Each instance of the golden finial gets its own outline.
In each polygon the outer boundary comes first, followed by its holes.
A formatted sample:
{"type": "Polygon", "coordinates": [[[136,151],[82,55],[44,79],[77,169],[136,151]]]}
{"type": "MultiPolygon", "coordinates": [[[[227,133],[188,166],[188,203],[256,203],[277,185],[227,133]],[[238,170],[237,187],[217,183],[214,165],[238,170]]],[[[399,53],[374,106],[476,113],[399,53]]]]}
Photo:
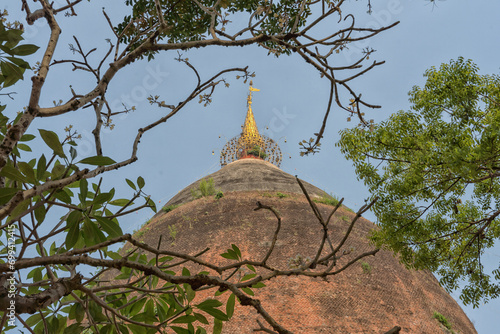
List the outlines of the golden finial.
{"type": "Polygon", "coordinates": [[[241,141],[245,142],[245,146],[252,147],[259,144],[262,139],[259,133],[254,117],[252,109],[252,91],[260,91],[260,89],[253,88],[253,83],[254,82],[250,81],[249,92],[247,99],[247,113],[243,127],[241,137],[241,141]]]}
{"type": "Polygon", "coordinates": [[[220,158],[222,167],[229,163],[242,158],[259,158],[270,162],[278,166],[280,165],[282,157],[281,155],[281,151],[275,142],[266,136],[260,135],[255,121],[252,109],[252,92],[259,91],[261,90],[253,87],[253,82],[250,80],[249,93],[247,99],[247,112],[240,136],[235,137],[228,141],[221,152],[220,158]]]}

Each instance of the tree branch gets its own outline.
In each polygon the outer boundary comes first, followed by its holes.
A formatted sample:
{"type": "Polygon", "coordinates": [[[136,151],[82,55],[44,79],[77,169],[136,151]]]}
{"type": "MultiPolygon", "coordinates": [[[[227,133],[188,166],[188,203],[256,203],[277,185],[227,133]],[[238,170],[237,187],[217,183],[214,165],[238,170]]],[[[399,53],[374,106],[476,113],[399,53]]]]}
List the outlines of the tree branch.
{"type": "MultiPolygon", "coordinates": [[[[38,311],[46,308],[52,304],[58,301],[63,297],[69,295],[72,291],[80,288],[81,284],[82,276],[79,274],[71,278],[62,278],[51,284],[50,288],[42,292],[26,296],[20,296],[16,294],[14,299],[15,303],[15,310],[16,314],[33,314],[38,311]]],[[[6,287],[7,277],[6,275],[0,275],[0,311],[6,312],[11,303],[11,299],[7,298],[8,292],[6,287]]]]}

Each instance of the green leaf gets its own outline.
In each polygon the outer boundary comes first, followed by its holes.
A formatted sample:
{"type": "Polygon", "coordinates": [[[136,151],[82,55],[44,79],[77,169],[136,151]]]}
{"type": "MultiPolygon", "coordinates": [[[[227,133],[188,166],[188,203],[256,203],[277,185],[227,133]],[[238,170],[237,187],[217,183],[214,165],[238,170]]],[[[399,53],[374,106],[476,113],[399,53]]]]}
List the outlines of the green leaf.
{"type": "Polygon", "coordinates": [[[254,288],[262,288],[266,286],[263,282],[258,282],[250,287],[254,288]]]}
{"type": "Polygon", "coordinates": [[[189,270],[188,269],[184,267],[183,269],[182,267],[182,276],[189,276],[191,275],[189,270]]]}
{"type": "MultiPolygon", "coordinates": [[[[0,43],[0,49],[0,50],[9,55],[12,55],[11,49],[9,48],[4,46],[0,43]]],[[[4,32],[5,31],[1,31],[0,34],[0,42],[6,40],[6,39],[4,36],[3,38],[4,32]]],[[[1,30],[1,26],[0,28],[1,30]]]]}
{"type": "Polygon", "coordinates": [[[69,227],[69,230],[66,236],[65,243],[67,250],[71,249],[75,245],[78,240],[80,236],[80,227],[79,223],[82,216],[81,212],[77,211],[72,211],[69,215],[67,219],[67,227],[69,227]]]}
{"type": "Polygon", "coordinates": [[[214,294],[214,296],[218,297],[219,296],[220,296],[226,292],[227,290],[222,291],[222,292],[218,290],[216,290],[214,294]]]}
{"type": "Polygon", "coordinates": [[[207,334],[206,330],[203,328],[199,326],[198,326],[195,334],[207,334]]]}
{"type": "Polygon", "coordinates": [[[0,205],[3,205],[7,203],[19,190],[20,189],[12,188],[0,188],[0,205]]]}
{"type": "Polygon", "coordinates": [[[3,85],[4,88],[12,85],[18,81],[19,80],[23,78],[23,75],[24,69],[23,69],[12,63],[2,61],[4,62],[0,62],[0,69],[4,78],[3,85]]]}
{"type": "Polygon", "coordinates": [[[34,210],[35,218],[40,225],[44,220],[46,215],[46,210],[45,205],[42,204],[42,205],[37,208],[34,210]]]}
{"type": "Polygon", "coordinates": [[[144,179],[140,176],[137,179],[137,184],[140,190],[141,189],[144,187],[145,183],[144,179]]]}
{"type": "Polygon", "coordinates": [[[55,316],[48,317],[46,321],[48,323],[48,327],[50,327],[55,333],[59,333],[60,331],[59,329],[61,328],[62,330],[62,322],[59,321],[58,317],[54,315],[55,316]]]}
{"type": "Polygon", "coordinates": [[[31,134],[24,134],[20,139],[21,142],[25,142],[33,140],[33,139],[37,137],[36,136],[31,134]]]}
{"type": "Polygon", "coordinates": [[[185,316],[181,316],[173,320],[171,323],[191,323],[197,320],[197,319],[195,316],[191,315],[183,315],[185,316]]]}
{"type": "Polygon", "coordinates": [[[248,280],[257,276],[255,273],[250,273],[252,274],[247,274],[241,278],[241,280],[242,282],[248,280]]]}
{"type": "Polygon", "coordinates": [[[195,305],[196,307],[201,308],[210,307],[210,308],[222,306],[223,305],[219,300],[213,299],[207,299],[199,304],[195,305]]]}
{"type": "Polygon", "coordinates": [[[130,315],[135,315],[139,313],[143,308],[143,307],[147,300],[147,298],[141,298],[141,299],[133,303],[133,304],[130,309],[129,314],[130,315]]]}
{"type": "Polygon", "coordinates": [[[221,334],[223,326],[222,319],[215,318],[214,321],[214,323],[213,334],[221,334]]]}
{"type": "Polygon", "coordinates": [[[28,295],[35,294],[41,292],[41,287],[37,286],[29,286],[28,289],[28,293],[27,293],[28,295]]]}
{"type": "Polygon", "coordinates": [[[159,302],[157,302],[156,305],[156,309],[158,314],[158,318],[160,322],[166,321],[167,317],[165,309],[169,307],[165,306],[159,302]]]}
{"type": "Polygon", "coordinates": [[[131,318],[132,320],[137,321],[148,323],[153,323],[157,321],[156,317],[155,317],[152,315],[145,312],[143,312],[136,315],[131,318]]]}
{"type": "Polygon", "coordinates": [[[252,296],[254,296],[254,292],[249,288],[245,287],[247,288],[242,288],[240,289],[249,295],[252,296]]]}
{"type": "Polygon", "coordinates": [[[32,152],[31,148],[27,145],[20,143],[18,143],[17,146],[18,149],[28,152],[32,152]]]}
{"type": "Polygon", "coordinates": [[[41,129],[39,129],[39,132],[41,136],[44,141],[54,152],[57,155],[64,158],[65,156],[62,145],[56,133],[55,132],[41,129]]]}
{"type": "Polygon", "coordinates": [[[44,269],[40,267],[34,269],[28,273],[27,278],[33,278],[34,283],[35,282],[38,282],[42,280],[43,276],[42,275],[42,269],[44,269]]]}
{"type": "Polygon", "coordinates": [[[28,163],[24,162],[20,161],[22,162],[18,162],[18,167],[21,172],[26,176],[26,180],[31,183],[35,183],[36,181],[35,173],[34,170],[28,163]]]}
{"type": "Polygon", "coordinates": [[[13,147],[12,151],[12,155],[13,155],[18,158],[22,157],[21,156],[21,155],[18,148],[17,149],[17,145],[13,147]]]}
{"type": "Polygon", "coordinates": [[[128,179],[126,179],[127,184],[132,188],[132,189],[137,190],[136,187],[132,181],[128,179]]]}
{"type": "Polygon", "coordinates": [[[0,172],[0,176],[4,176],[12,180],[22,182],[26,182],[26,178],[14,167],[10,164],[8,164],[4,166],[0,172]]]}
{"type": "Polygon", "coordinates": [[[67,222],[67,226],[70,227],[76,224],[79,224],[83,216],[82,212],[77,210],[73,210],[75,211],[70,212],[66,220],[67,222]]]}
{"type": "Polygon", "coordinates": [[[152,323],[157,322],[156,313],[154,309],[154,301],[151,299],[150,299],[146,302],[143,312],[148,316],[148,320],[145,320],[149,323],[152,323]]]}
{"type": "Polygon", "coordinates": [[[119,253],[111,251],[108,251],[107,254],[111,259],[116,260],[123,258],[121,257],[123,256],[119,254],[119,253]]]}
{"type": "Polygon", "coordinates": [[[46,159],[44,155],[42,154],[38,161],[37,166],[37,178],[38,180],[43,181],[43,179],[46,169],[46,159]]]}
{"type": "Polygon", "coordinates": [[[54,180],[61,179],[66,171],[66,167],[64,165],[60,164],[56,164],[52,169],[51,174],[51,178],[54,180]]]}
{"type": "Polygon", "coordinates": [[[31,134],[25,134],[21,137],[20,141],[23,142],[25,142],[33,140],[33,139],[37,137],[31,134]]]}
{"type": "Polygon", "coordinates": [[[90,301],[89,304],[89,312],[93,319],[93,320],[98,322],[101,321],[106,321],[107,319],[103,312],[102,307],[92,301],[90,301]]]}
{"type": "Polygon", "coordinates": [[[6,29],[2,35],[2,41],[6,41],[5,46],[10,49],[14,48],[20,41],[24,39],[22,36],[23,31],[19,29],[6,29]]]}
{"type": "Polygon", "coordinates": [[[241,256],[241,252],[239,248],[234,244],[230,245],[232,246],[232,248],[240,260],[241,256]]]}
{"type": "Polygon", "coordinates": [[[103,230],[111,237],[116,237],[124,235],[118,223],[114,221],[107,218],[101,217],[95,217],[102,229],[103,230]]]}
{"type": "Polygon", "coordinates": [[[69,308],[68,317],[68,319],[72,320],[70,319],[76,319],[76,307],[77,303],[72,304],[69,308]]]}
{"type": "Polygon", "coordinates": [[[106,202],[112,198],[113,196],[114,195],[110,192],[108,193],[101,193],[95,197],[95,198],[93,201],[94,206],[100,205],[106,202]]]}
{"type": "Polygon", "coordinates": [[[82,230],[83,234],[82,235],[86,246],[91,246],[97,243],[98,243],[94,235],[94,229],[95,224],[87,218],[85,218],[83,224],[82,230]]]}
{"type": "Polygon", "coordinates": [[[6,59],[10,61],[16,65],[23,69],[30,69],[29,63],[28,63],[22,59],[15,57],[6,57],[6,59]]]}
{"type": "MultiPolygon", "coordinates": [[[[225,314],[220,310],[212,306],[208,306],[204,305],[200,306],[202,304],[200,304],[196,307],[203,311],[209,314],[215,318],[218,319],[225,321],[226,321],[229,319],[227,315],[225,314]]],[[[223,303],[218,302],[221,304],[223,303]]]]}
{"type": "Polygon", "coordinates": [[[85,179],[81,179],[80,182],[80,192],[79,197],[82,204],[85,204],[87,196],[88,190],[88,181],[85,179]]]}
{"type": "MultiPolygon", "coordinates": [[[[117,199],[109,202],[110,205],[118,206],[122,207],[126,205],[131,201],[127,199],[117,199]]],[[[135,203],[131,202],[130,205],[132,205],[135,203]]]]}
{"type": "Polygon", "coordinates": [[[80,181],[76,181],[66,186],[68,188],[79,188],[80,185],[80,181]]]}
{"type": "Polygon", "coordinates": [[[38,323],[42,320],[42,317],[40,313],[36,313],[25,320],[26,324],[32,328],[38,323]]]}
{"type": "Polygon", "coordinates": [[[187,300],[190,302],[195,298],[196,294],[196,293],[189,284],[185,284],[184,287],[186,294],[187,300]]]}
{"type": "Polygon", "coordinates": [[[195,319],[203,324],[207,324],[208,326],[209,322],[203,314],[194,312],[193,315],[197,318],[195,319]]]}
{"type": "Polygon", "coordinates": [[[152,211],[156,213],[157,211],[156,205],[152,199],[151,198],[147,198],[147,203],[152,210],[152,211]]]}
{"type": "Polygon", "coordinates": [[[63,190],[58,190],[54,193],[54,197],[62,202],[67,204],[71,204],[71,197],[63,190]]]}
{"type": "Polygon", "coordinates": [[[30,203],[31,203],[31,199],[27,199],[18,204],[10,214],[9,217],[11,219],[26,214],[30,203]]]}
{"type": "Polygon", "coordinates": [[[235,302],[235,296],[233,292],[229,297],[226,304],[226,311],[228,318],[231,318],[234,312],[235,302]]]}
{"type": "Polygon", "coordinates": [[[113,279],[118,280],[129,279],[131,277],[130,273],[122,273],[118,275],[113,279]]]}
{"type": "Polygon", "coordinates": [[[171,326],[170,328],[175,331],[176,334],[193,334],[190,331],[184,328],[179,327],[175,326],[171,326]]]}
{"type": "Polygon", "coordinates": [[[238,256],[234,250],[230,249],[228,249],[226,253],[221,254],[221,256],[227,259],[231,259],[238,260],[238,256]]]}
{"type": "Polygon", "coordinates": [[[102,156],[92,156],[94,157],[90,157],[83,159],[77,163],[87,164],[89,165],[104,166],[111,165],[116,163],[114,160],[108,157],[102,156]]]}
{"type": "Polygon", "coordinates": [[[18,113],[13,122],[12,123],[12,124],[16,124],[20,119],[23,115],[23,113],[18,113]]]}
{"type": "Polygon", "coordinates": [[[39,48],[38,46],[31,44],[23,44],[25,45],[20,45],[16,47],[11,50],[13,54],[17,55],[22,56],[30,55],[36,52],[39,48]]]}
{"type": "Polygon", "coordinates": [[[63,334],[80,334],[84,331],[84,327],[83,327],[78,323],[74,323],[69,326],[65,328],[63,334]]]}
{"type": "Polygon", "coordinates": [[[71,158],[72,162],[73,161],[75,160],[77,156],[77,152],[75,148],[71,146],[69,149],[71,158]]]}

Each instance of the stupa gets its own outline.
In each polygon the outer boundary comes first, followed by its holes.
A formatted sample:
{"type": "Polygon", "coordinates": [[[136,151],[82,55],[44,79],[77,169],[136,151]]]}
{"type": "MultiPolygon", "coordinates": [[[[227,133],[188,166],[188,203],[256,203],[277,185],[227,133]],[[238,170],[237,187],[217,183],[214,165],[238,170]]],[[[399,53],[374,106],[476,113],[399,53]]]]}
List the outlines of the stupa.
{"type": "MultiPolygon", "coordinates": [[[[165,209],[154,216],[142,236],[143,241],[151,245],[157,245],[160,234],[168,238],[170,230],[175,229],[176,233],[165,246],[180,252],[194,253],[210,246],[210,251],[202,255],[204,260],[219,264],[228,262],[219,255],[235,244],[239,246],[243,258],[262,258],[272,241],[277,219],[267,210],[255,210],[257,201],[277,209],[281,216],[281,228],[275,250],[269,261],[271,266],[287,268],[314,255],[322,236],[322,230],[295,177],[280,170],[281,152],[274,141],[259,134],[251,106],[252,92],[257,90],[250,85],[247,113],[241,134],[228,142],[221,153],[221,169],[191,184],[177,194],[165,205],[165,209]],[[197,198],[196,193],[202,183],[212,183],[223,195],[197,198]]],[[[266,288],[254,289],[255,295],[273,318],[291,332],[308,334],[321,333],[378,333],[416,333],[421,334],[454,333],[473,334],[477,331],[458,304],[439,284],[433,274],[427,271],[415,271],[406,269],[391,252],[382,250],[375,255],[356,262],[343,271],[325,281],[317,278],[299,277],[279,277],[266,282],[266,288]],[[451,326],[451,330],[435,318],[437,313],[443,315],[451,326]]],[[[377,226],[361,217],[343,246],[344,261],[348,261],[356,255],[373,249],[366,236],[377,226]]],[[[233,317],[224,326],[223,333],[241,334],[254,333],[259,317],[253,308],[241,306],[237,303],[233,317]]],[[[356,213],[342,205],[331,219],[329,227],[332,244],[339,244],[356,213]]],[[[319,212],[326,218],[332,210],[332,206],[327,205],[329,196],[316,186],[303,182],[312,200],[316,199],[319,212]]]]}

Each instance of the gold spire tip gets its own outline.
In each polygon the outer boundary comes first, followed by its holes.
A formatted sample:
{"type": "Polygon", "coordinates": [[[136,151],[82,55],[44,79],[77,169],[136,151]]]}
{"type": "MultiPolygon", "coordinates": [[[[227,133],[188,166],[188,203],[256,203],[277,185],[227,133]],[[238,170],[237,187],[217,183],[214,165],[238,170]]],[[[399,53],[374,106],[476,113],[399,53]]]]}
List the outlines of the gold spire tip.
{"type": "Polygon", "coordinates": [[[266,160],[278,166],[280,165],[282,156],[279,148],[273,140],[265,136],[259,134],[252,110],[252,92],[261,90],[253,87],[253,82],[251,79],[247,101],[247,112],[240,136],[235,137],[228,142],[224,147],[221,153],[221,166],[225,166],[226,164],[239,159],[251,156],[266,160]]]}

